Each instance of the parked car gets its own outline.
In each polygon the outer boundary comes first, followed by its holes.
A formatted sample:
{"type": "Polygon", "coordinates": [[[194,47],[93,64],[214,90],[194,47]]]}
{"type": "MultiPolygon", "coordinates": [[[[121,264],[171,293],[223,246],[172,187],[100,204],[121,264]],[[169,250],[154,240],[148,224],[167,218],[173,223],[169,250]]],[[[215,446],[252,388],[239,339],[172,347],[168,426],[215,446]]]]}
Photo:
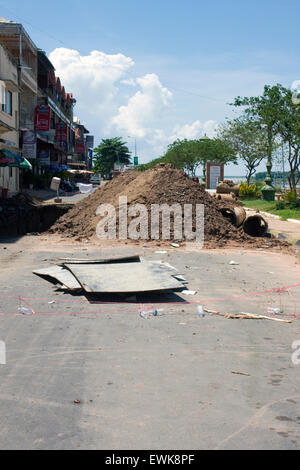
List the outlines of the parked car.
{"type": "Polygon", "coordinates": [[[100,185],[101,183],[101,177],[98,173],[98,175],[92,175],[90,179],[90,183],[94,185],[100,185]]]}

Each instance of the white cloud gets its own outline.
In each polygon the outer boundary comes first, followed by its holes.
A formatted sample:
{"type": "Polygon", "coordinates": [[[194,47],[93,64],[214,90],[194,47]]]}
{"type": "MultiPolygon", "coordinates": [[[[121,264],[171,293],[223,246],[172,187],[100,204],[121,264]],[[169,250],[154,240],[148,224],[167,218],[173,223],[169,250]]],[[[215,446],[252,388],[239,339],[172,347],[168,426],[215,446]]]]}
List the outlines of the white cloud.
{"type": "Polygon", "coordinates": [[[128,101],[127,106],[120,106],[117,114],[112,120],[113,125],[118,129],[124,132],[139,138],[146,138],[150,143],[152,135],[155,141],[161,132],[159,125],[165,117],[171,106],[172,102],[172,93],[160,83],[159,77],[155,74],[148,74],[135,80],[141,89],[134,94],[128,101]]]}
{"type": "Polygon", "coordinates": [[[80,55],[79,51],[63,48],[58,48],[51,52],[49,58],[56,69],[56,75],[60,77],[62,85],[64,85],[67,92],[72,92],[77,101],[75,114],[79,115],[80,119],[85,122],[88,127],[97,120],[98,132],[102,136],[110,120],[117,111],[119,103],[119,90],[117,86],[118,82],[124,77],[126,72],[134,65],[134,61],[130,58],[122,54],[106,54],[103,52],[95,50],[88,55],[80,55]]]}
{"type": "Polygon", "coordinates": [[[173,134],[170,136],[169,141],[172,142],[177,139],[196,139],[202,137],[205,133],[208,137],[212,137],[215,133],[217,126],[217,122],[213,121],[214,120],[209,120],[203,123],[199,120],[195,120],[191,125],[187,124],[180,126],[176,126],[173,130],[173,134]]]}
{"type": "Polygon", "coordinates": [[[125,79],[120,81],[120,83],[124,84],[125,85],[132,86],[136,86],[137,84],[135,79],[131,78],[129,79],[125,79]]]}
{"type": "MultiPolygon", "coordinates": [[[[95,50],[86,55],[81,55],[79,51],[65,48],[56,48],[49,57],[67,92],[72,92],[77,102],[74,112],[95,137],[96,146],[102,138],[120,136],[126,141],[128,134],[137,139],[138,153],[141,162],[146,162],[161,155],[166,151],[168,144],[179,138],[196,139],[206,134],[212,138],[219,122],[223,121],[225,117],[234,115],[232,107],[227,105],[236,95],[249,96],[261,93],[265,83],[275,83],[281,79],[255,66],[242,65],[239,69],[227,64],[227,57],[220,66],[215,67],[220,61],[214,59],[209,62],[199,61],[201,67],[183,67],[181,63],[170,63],[165,60],[143,59],[139,60],[139,72],[133,73],[135,63],[132,58],[120,53],[110,54],[95,50]],[[168,85],[162,82],[158,76],[164,76],[168,85]],[[155,69],[157,74],[151,73],[155,69]],[[173,95],[170,89],[175,90],[173,95]]],[[[133,140],[129,140],[130,148],[134,148],[133,140]]]]}

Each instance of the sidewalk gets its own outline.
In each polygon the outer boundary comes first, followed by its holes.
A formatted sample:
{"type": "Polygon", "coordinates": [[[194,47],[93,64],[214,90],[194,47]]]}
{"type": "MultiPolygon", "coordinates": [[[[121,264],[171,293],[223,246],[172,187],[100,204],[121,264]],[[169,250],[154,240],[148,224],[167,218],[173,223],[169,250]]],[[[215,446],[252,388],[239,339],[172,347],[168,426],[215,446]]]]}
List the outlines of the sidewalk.
{"type": "MultiPolygon", "coordinates": [[[[23,191],[33,197],[43,202],[52,203],[56,202],[53,200],[57,197],[56,195],[56,191],[54,191],[49,189],[47,190],[27,190],[23,191]]],[[[62,200],[62,203],[74,204],[80,201],[86,197],[89,195],[87,194],[82,194],[78,191],[73,193],[66,193],[62,191],[59,191],[59,196],[62,200]]]]}

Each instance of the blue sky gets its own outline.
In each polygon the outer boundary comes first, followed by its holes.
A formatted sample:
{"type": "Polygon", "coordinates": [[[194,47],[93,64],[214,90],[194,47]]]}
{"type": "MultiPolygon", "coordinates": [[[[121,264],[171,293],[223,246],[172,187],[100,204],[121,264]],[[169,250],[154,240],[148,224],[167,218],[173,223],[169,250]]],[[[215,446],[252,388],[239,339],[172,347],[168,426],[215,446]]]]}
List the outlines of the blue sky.
{"type": "MultiPolygon", "coordinates": [[[[170,142],[176,138],[198,138],[205,132],[212,135],[215,126],[234,114],[228,103],[237,95],[249,96],[260,94],[265,84],[281,83],[287,87],[300,78],[298,45],[299,41],[300,1],[263,0],[259,1],[212,0],[208,2],[197,0],[176,1],[166,0],[139,1],[131,0],[80,1],[76,0],[53,1],[48,3],[32,0],[4,2],[0,0],[0,16],[22,23],[38,47],[44,49],[50,57],[68,92],[72,91],[77,99],[76,114],[95,136],[96,144],[104,137],[120,135],[129,142],[131,150],[136,137],[140,161],[147,161],[162,154],[170,142]]],[[[226,174],[243,174],[243,167],[228,166],[226,174]]]]}

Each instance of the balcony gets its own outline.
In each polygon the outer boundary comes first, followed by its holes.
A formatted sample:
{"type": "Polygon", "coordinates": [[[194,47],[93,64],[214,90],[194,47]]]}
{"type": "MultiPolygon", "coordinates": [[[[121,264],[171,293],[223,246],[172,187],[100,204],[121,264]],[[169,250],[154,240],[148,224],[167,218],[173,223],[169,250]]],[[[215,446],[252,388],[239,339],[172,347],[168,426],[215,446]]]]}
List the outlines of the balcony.
{"type": "Polygon", "coordinates": [[[37,94],[38,87],[37,86],[37,81],[33,74],[29,72],[30,71],[23,68],[21,68],[21,83],[23,84],[33,92],[31,93],[37,94]]]}

